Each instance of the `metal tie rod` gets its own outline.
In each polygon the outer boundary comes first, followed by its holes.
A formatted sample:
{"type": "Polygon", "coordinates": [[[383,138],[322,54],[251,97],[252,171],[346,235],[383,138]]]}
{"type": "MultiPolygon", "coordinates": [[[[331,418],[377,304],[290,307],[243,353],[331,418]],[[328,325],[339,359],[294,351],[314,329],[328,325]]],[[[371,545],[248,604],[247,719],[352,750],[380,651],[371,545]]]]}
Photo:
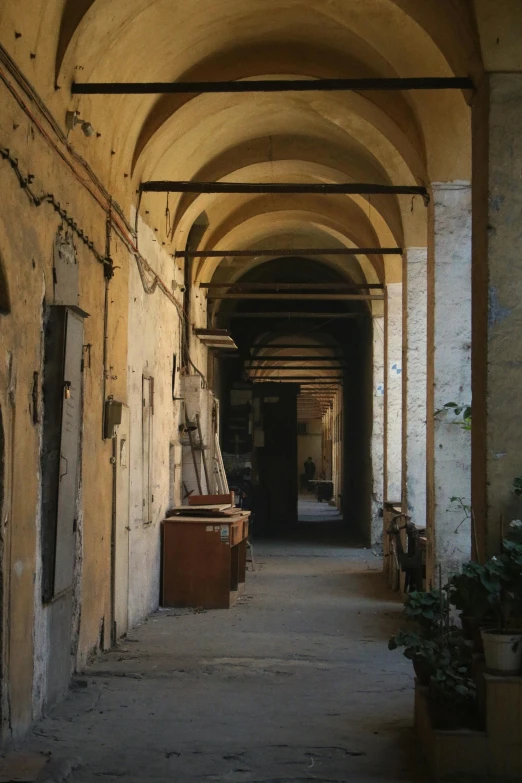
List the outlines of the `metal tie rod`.
{"type": "Polygon", "coordinates": [[[446,90],[450,89],[469,90],[475,88],[472,79],[468,77],[415,77],[397,78],[372,77],[366,78],[296,79],[288,79],[182,82],[107,82],[73,83],[71,87],[71,94],[112,95],[153,94],[181,94],[226,93],[292,92],[341,91],[361,91],[368,90],[391,91],[414,90],[446,90]]]}
{"type": "Polygon", "coordinates": [[[341,377],[334,377],[322,380],[314,380],[310,381],[308,376],[269,376],[271,377],[250,375],[248,377],[249,380],[262,380],[266,382],[281,381],[293,381],[310,387],[322,385],[334,386],[342,382],[345,378],[341,377]]]}
{"type": "Polygon", "coordinates": [[[253,351],[264,351],[268,348],[291,348],[298,351],[302,348],[310,349],[312,348],[321,351],[335,351],[339,350],[339,346],[333,345],[301,345],[294,343],[256,343],[255,345],[245,346],[246,348],[250,347],[253,351]]]}
{"type": "Polygon", "coordinates": [[[267,356],[253,357],[245,358],[244,361],[251,363],[256,363],[269,361],[270,362],[284,362],[309,361],[315,363],[336,362],[345,361],[347,357],[341,356],[322,357],[306,356],[293,356],[289,357],[277,355],[278,356],[269,355],[267,356]]]}
{"type": "Polygon", "coordinates": [[[223,257],[240,258],[283,256],[293,256],[306,255],[310,256],[321,255],[403,255],[403,248],[399,247],[369,247],[367,248],[333,248],[329,249],[325,248],[298,248],[292,249],[287,248],[255,250],[210,250],[176,251],[173,257],[186,259],[195,258],[219,258],[223,257]]]}
{"type": "Polygon", "coordinates": [[[345,291],[357,291],[363,289],[374,289],[383,290],[386,286],[380,283],[366,283],[356,284],[351,282],[347,283],[339,281],[326,283],[289,283],[275,282],[271,283],[241,282],[225,282],[221,283],[217,282],[199,283],[200,289],[233,289],[234,292],[262,291],[268,290],[281,291],[287,290],[306,291],[336,291],[340,290],[345,291]]]}
{"type": "Polygon", "coordinates": [[[344,293],[305,293],[301,292],[287,293],[274,293],[231,292],[233,293],[213,294],[207,297],[208,301],[235,300],[278,301],[298,300],[305,301],[383,301],[386,297],[382,294],[344,293]]]}
{"type": "Polygon", "coordinates": [[[366,183],[313,183],[246,183],[222,181],[218,182],[188,181],[172,181],[154,180],[141,183],[140,190],[144,192],[214,194],[309,194],[396,195],[420,195],[427,199],[428,192],[425,186],[372,184],[366,183]]]}
{"type": "Polygon", "coordinates": [[[245,313],[237,312],[233,312],[227,316],[231,318],[242,318],[251,319],[262,318],[260,319],[269,318],[277,319],[282,318],[289,319],[300,318],[335,319],[337,318],[348,319],[363,317],[363,314],[355,313],[332,313],[324,312],[320,313],[298,312],[249,312],[245,313]]]}

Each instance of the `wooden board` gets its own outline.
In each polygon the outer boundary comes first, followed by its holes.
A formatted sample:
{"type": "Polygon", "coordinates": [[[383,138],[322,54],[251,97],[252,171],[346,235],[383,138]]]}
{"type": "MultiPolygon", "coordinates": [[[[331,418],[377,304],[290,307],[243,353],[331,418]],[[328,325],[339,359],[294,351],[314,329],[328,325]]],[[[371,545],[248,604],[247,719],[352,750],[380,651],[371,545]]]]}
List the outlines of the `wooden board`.
{"type": "Polygon", "coordinates": [[[227,494],[203,495],[192,495],[188,497],[189,506],[223,504],[234,505],[234,493],[232,492],[227,494]]]}
{"type": "Polygon", "coordinates": [[[219,506],[187,506],[168,509],[166,514],[166,518],[174,518],[178,516],[203,516],[211,518],[216,517],[224,517],[230,514],[228,512],[237,513],[237,512],[241,513],[241,509],[231,509],[230,505],[223,505],[219,506]]]}
{"type": "Polygon", "coordinates": [[[205,524],[212,524],[214,520],[216,524],[230,525],[238,521],[248,520],[250,512],[244,513],[232,517],[228,516],[224,517],[218,516],[177,516],[169,517],[163,521],[166,522],[205,524]]]}
{"type": "MultiPolygon", "coordinates": [[[[232,508],[231,507],[230,503],[216,503],[215,505],[209,506],[174,506],[168,510],[171,511],[184,511],[189,512],[196,511],[199,509],[205,509],[205,511],[223,511],[228,508],[232,508]]],[[[242,509],[238,509],[239,511],[242,509]]]]}

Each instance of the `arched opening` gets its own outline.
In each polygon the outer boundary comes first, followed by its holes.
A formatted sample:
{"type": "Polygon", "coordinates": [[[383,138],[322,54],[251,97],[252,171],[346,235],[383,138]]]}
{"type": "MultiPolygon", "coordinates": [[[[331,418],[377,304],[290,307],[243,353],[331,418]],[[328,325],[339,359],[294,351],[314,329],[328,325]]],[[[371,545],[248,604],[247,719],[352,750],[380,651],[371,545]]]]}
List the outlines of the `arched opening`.
{"type": "Polygon", "coordinates": [[[313,491],[317,498],[332,500],[343,515],[339,530],[345,537],[370,542],[371,446],[372,421],[371,388],[373,384],[371,296],[383,298],[382,288],[354,287],[350,277],[316,259],[295,256],[269,259],[234,277],[234,284],[222,284],[219,266],[208,289],[211,319],[214,326],[228,329],[239,350],[237,355],[216,358],[219,365],[217,372],[223,418],[222,437],[226,459],[251,482],[255,530],[260,534],[286,534],[298,523],[298,495],[313,491]],[[312,453],[303,457],[307,433],[319,436],[312,453]],[[303,463],[312,457],[315,474],[304,484],[305,469],[303,463]]]}

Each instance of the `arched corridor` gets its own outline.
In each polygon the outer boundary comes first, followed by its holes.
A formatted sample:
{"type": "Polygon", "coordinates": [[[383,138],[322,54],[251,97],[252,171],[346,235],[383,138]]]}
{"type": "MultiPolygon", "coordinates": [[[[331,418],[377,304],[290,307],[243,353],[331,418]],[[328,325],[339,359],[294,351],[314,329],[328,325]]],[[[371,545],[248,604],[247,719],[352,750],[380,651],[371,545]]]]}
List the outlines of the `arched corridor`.
{"type": "Polygon", "coordinates": [[[202,780],[245,781],[385,781],[391,783],[423,781],[422,765],[410,741],[412,674],[408,661],[387,651],[386,643],[400,616],[400,603],[390,600],[374,553],[328,543],[264,543],[256,549],[257,563],[244,596],[229,612],[172,609],[158,612],[74,681],[71,695],[50,714],[24,746],[25,752],[51,751],[59,770],[78,765],[68,779],[73,783],[126,779],[133,783],[179,780],[189,783],[202,780]]]}
{"type": "MultiPolygon", "coordinates": [[[[328,635],[345,609],[360,619],[349,631],[355,652],[369,599],[350,569],[360,562],[385,573],[396,597],[377,586],[384,629],[400,594],[413,588],[440,589],[467,564],[482,566],[501,553],[510,522],[522,517],[519,492],[522,299],[521,221],[522,8],[517,0],[198,0],[4,0],[0,5],[0,394],[0,740],[14,747],[68,692],[72,678],[111,650],[165,603],[165,578],[190,572],[191,586],[208,577],[224,551],[226,599],[239,597],[247,553],[265,552],[271,565],[246,577],[284,613],[302,611],[286,599],[276,565],[284,561],[289,581],[303,576],[294,567],[306,549],[307,586],[322,583],[321,602],[307,618],[312,628],[324,610],[328,635]],[[185,552],[173,568],[164,532],[175,517],[210,535],[192,548],[197,578],[185,552]],[[346,596],[327,597],[330,556],[339,586],[346,566],[346,596]],[[201,553],[213,539],[221,546],[219,557],[201,553]]],[[[192,644],[195,656],[218,617],[205,616],[192,644]]],[[[244,642],[230,624],[244,605],[223,618],[239,648],[244,642]]],[[[358,676],[336,659],[334,668],[342,679],[358,676]]],[[[175,616],[189,626],[191,614],[155,618],[165,628],[175,616]]],[[[365,689],[382,661],[375,649],[365,689]]],[[[344,780],[334,763],[329,780],[344,780]]],[[[291,700],[291,677],[281,701],[291,700]]]]}

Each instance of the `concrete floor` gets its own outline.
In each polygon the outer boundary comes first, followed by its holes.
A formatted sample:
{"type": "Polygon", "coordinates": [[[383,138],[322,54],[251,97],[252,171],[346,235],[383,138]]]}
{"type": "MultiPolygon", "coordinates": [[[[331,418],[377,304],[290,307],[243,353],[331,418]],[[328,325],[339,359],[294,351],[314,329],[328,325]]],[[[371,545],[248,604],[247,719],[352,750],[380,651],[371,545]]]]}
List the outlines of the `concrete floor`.
{"type": "Polygon", "coordinates": [[[337,517],[331,508],[308,499],[301,504],[304,538],[256,544],[256,572],[249,572],[246,594],[230,611],[164,610],[154,615],[111,652],[98,659],[83,676],[77,677],[69,698],[38,725],[25,749],[50,752],[61,758],[78,757],[81,764],[69,779],[74,783],[154,781],[158,783],[216,781],[226,783],[389,782],[425,780],[416,770],[412,726],[413,684],[411,665],[400,654],[387,651],[387,640],[400,621],[401,605],[384,587],[380,561],[372,551],[341,545],[334,534],[337,517]]]}

